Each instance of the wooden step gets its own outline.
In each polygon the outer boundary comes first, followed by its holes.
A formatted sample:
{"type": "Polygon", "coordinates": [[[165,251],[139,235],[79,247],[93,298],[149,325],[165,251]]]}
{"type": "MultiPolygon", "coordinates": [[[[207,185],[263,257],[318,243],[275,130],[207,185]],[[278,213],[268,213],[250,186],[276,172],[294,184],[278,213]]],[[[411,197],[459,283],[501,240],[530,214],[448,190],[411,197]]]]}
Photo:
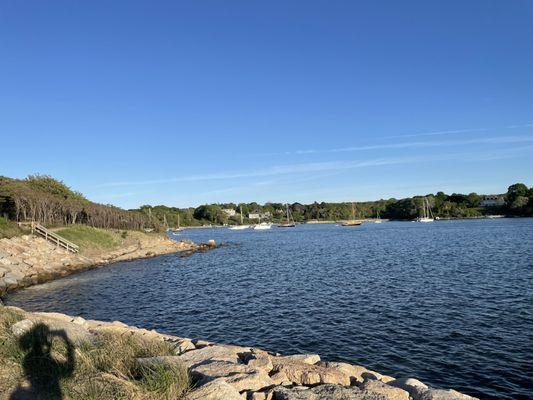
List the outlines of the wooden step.
{"type": "Polygon", "coordinates": [[[32,229],[32,233],[42,236],[46,240],[58,246],[65,248],[68,252],[79,253],[79,246],[73,243],[51,231],[46,228],[38,223],[32,222],[31,227],[32,229]]]}

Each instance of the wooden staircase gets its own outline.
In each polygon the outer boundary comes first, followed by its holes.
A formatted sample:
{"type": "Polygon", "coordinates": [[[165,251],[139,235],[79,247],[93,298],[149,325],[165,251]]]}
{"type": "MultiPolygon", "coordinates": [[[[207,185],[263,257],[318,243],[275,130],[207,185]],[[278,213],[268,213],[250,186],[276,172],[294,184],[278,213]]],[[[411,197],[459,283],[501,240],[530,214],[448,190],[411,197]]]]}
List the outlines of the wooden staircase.
{"type": "Polygon", "coordinates": [[[79,246],[71,242],[49,230],[43,226],[35,222],[31,223],[32,234],[40,235],[48,241],[56,245],[64,248],[68,251],[74,253],[79,253],[79,246]]]}

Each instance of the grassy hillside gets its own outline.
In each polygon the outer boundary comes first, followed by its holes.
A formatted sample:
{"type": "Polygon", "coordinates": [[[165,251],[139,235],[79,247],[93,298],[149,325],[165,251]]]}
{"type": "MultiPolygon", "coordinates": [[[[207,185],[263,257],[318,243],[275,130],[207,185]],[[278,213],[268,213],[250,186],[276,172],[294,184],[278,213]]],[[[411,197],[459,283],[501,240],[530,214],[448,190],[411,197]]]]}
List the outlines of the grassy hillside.
{"type": "Polygon", "coordinates": [[[2,217],[0,217],[0,239],[3,238],[8,238],[21,235],[27,233],[26,231],[18,227],[18,224],[12,221],[10,221],[2,217]]]}
{"type": "Polygon", "coordinates": [[[126,230],[103,229],[90,227],[85,225],[70,225],[67,227],[54,230],[57,234],[78,245],[82,254],[89,256],[97,256],[116,249],[139,244],[139,242],[144,242],[151,239],[152,236],[158,236],[162,234],[158,233],[147,233],[138,231],[126,230]]]}
{"type": "Polygon", "coordinates": [[[118,248],[122,241],[120,235],[114,231],[104,230],[82,225],[74,225],[57,230],[56,233],[68,240],[78,245],[83,253],[90,253],[108,251],[118,248]]]}

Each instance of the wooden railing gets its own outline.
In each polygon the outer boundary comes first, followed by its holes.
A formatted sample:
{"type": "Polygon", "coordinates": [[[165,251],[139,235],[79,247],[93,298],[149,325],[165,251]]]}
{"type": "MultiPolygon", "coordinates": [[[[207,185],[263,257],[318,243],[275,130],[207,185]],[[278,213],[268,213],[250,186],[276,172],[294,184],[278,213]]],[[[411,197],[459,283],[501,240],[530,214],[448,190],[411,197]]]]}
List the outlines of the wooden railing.
{"type": "Polygon", "coordinates": [[[33,222],[31,223],[32,233],[37,234],[43,237],[48,241],[66,249],[68,251],[75,253],[79,253],[79,246],[54,233],[38,223],[33,222]]]}

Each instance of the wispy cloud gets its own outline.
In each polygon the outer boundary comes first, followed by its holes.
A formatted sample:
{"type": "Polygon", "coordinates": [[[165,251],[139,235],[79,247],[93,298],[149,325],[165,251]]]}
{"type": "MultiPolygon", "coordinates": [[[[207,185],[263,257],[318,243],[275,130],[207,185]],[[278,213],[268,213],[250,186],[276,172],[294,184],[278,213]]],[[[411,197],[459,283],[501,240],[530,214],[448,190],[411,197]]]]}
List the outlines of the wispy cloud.
{"type": "MultiPolygon", "coordinates": [[[[520,146],[522,147],[502,150],[496,150],[489,153],[486,152],[482,154],[478,153],[466,152],[432,155],[424,155],[405,157],[385,157],[366,160],[332,161],[277,165],[261,169],[252,170],[247,172],[232,172],[207,174],[186,176],[140,181],[114,182],[102,184],[98,187],[140,186],[164,184],[183,182],[191,182],[225,180],[248,178],[255,178],[296,174],[315,174],[321,172],[329,172],[381,166],[450,160],[456,159],[473,161],[476,160],[488,160],[512,157],[519,155],[525,152],[527,155],[532,150],[533,146],[520,146]]],[[[533,142],[533,137],[531,137],[527,142],[533,142]]],[[[502,143],[500,140],[495,142],[502,143]]]]}
{"type": "Polygon", "coordinates": [[[525,124],[515,125],[510,125],[505,128],[509,129],[522,128],[533,127],[533,123],[529,123],[525,124]]]}
{"type": "Polygon", "coordinates": [[[392,160],[370,160],[372,161],[342,162],[333,161],[323,162],[278,165],[246,172],[238,172],[216,173],[197,175],[184,176],[171,178],[137,181],[110,182],[97,186],[100,187],[112,187],[142,185],[151,185],[172,183],[185,182],[191,182],[217,180],[225,180],[245,178],[252,178],[301,173],[305,173],[353,168],[356,166],[363,166],[369,163],[375,163],[392,162],[392,160]]]}
{"type": "Polygon", "coordinates": [[[328,153],[350,152],[371,150],[388,149],[396,149],[415,148],[430,147],[453,146],[463,146],[475,144],[508,144],[525,142],[529,142],[533,141],[533,136],[501,136],[499,137],[480,138],[461,140],[435,141],[417,141],[398,143],[389,143],[372,145],[358,146],[319,150],[297,150],[293,152],[285,152],[284,155],[292,155],[328,153]]]}
{"type": "Polygon", "coordinates": [[[403,137],[404,138],[413,137],[432,136],[436,136],[454,134],[462,133],[481,132],[490,130],[486,128],[472,128],[470,129],[445,130],[443,131],[434,131],[426,132],[411,134],[402,134],[398,135],[388,136],[385,138],[399,138],[403,137]]]}

